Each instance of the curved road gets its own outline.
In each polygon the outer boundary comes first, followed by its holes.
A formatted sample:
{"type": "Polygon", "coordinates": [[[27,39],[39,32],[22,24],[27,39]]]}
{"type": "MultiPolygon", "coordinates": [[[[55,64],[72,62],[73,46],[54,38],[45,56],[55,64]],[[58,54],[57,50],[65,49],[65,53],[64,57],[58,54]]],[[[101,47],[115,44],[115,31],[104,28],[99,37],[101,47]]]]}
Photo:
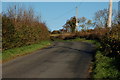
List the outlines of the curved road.
{"type": "Polygon", "coordinates": [[[54,45],[47,47],[49,48],[45,48],[41,50],[40,50],[28,55],[19,57],[15,59],[3,64],[2,68],[3,72],[3,78],[88,78],[89,73],[88,72],[89,66],[92,59],[92,56],[95,51],[95,46],[90,43],[84,42],[55,42],[54,45]]]}

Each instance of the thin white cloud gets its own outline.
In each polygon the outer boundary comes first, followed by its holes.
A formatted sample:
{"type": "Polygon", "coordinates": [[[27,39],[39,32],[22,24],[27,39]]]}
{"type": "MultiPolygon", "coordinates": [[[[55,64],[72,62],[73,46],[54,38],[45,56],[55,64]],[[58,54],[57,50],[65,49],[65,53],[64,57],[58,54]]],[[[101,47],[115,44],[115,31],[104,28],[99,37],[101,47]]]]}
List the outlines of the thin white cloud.
{"type": "MultiPolygon", "coordinates": [[[[109,0],[0,0],[3,2],[109,2],[109,0]]],[[[113,0],[113,2],[119,2],[120,0],[113,0]]]]}

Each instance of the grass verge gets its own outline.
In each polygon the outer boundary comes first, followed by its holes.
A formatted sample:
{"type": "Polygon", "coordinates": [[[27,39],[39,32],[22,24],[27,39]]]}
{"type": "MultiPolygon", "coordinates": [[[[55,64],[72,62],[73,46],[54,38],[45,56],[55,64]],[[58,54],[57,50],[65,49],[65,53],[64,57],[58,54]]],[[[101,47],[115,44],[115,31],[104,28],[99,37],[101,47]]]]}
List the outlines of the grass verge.
{"type": "MultiPolygon", "coordinates": [[[[55,41],[60,41],[60,42],[69,42],[69,41],[87,41],[85,38],[75,38],[75,39],[67,39],[67,40],[62,40],[62,39],[55,39],[55,41]]],[[[89,41],[89,40],[88,41],[89,41]]]]}
{"type": "Polygon", "coordinates": [[[33,52],[39,49],[46,47],[52,43],[49,41],[43,41],[37,44],[34,44],[30,45],[17,48],[13,48],[8,50],[3,51],[2,54],[2,62],[5,62],[11,59],[15,58],[19,56],[25,55],[33,52]]]}
{"type": "Polygon", "coordinates": [[[93,78],[119,78],[120,77],[120,73],[118,69],[117,68],[117,63],[119,66],[118,62],[115,61],[117,61],[116,58],[111,58],[103,55],[103,53],[99,51],[97,51],[95,57],[95,59],[93,71],[93,78]]]}
{"type": "Polygon", "coordinates": [[[84,38],[77,38],[73,39],[63,40],[59,39],[55,41],[59,41],[67,42],[72,41],[77,41],[88,42],[93,44],[96,45],[97,49],[98,48],[100,47],[100,43],[95,40],[87,40],[84,38]]]}

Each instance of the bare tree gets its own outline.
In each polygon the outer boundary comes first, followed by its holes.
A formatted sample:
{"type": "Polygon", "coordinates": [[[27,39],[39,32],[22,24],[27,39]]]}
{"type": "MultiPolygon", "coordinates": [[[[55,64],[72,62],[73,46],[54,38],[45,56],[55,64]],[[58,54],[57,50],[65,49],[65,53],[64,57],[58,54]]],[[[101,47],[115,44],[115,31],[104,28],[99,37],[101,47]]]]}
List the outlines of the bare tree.
{"type": "MultiPolygon", "coordinates": [[[[102,9],[104,10],[100,10],[96,12],[94,17],[95,27],[108,27],[108,23],[109,11],[108,9],[102,9]]],[[[112,26],[118,23],[118,15],[119,17],[118,11],[114,9],[113,12],[115,13],[112,13],[112,19],[111,24],[112,26]]]]}
{"type": "Polygon", "coordinates": [[[93,25],[92,21],[84,17],[78,19],[80,20],[77,22],[79,22],[79,26],[83,28],[82,29],[86,30],[93,25]]]}
{"type": "Polygon", "coordinates": [[[100,10],[96,12],[94,18],[95,26],[98,27],[107,27],[108,14],[108,9],[102,9],[104,10],[100,10]]]}
{"type": "Polygon", "coordinates": [[[88,20],[86,23],[86,29],[89,30],[87,29],[93,25],[92,20],[88,20]]]}
{"type": "Polygon", "coordinates": [[[78,21],[80,25],[79,26],[83,28],[81,29],[86,29],[85,26],[86,20],[88,20],[84,17],[78,19],[80,20],[78,21]],[[83,24],[80,24],[81,23],[83,24]]]}

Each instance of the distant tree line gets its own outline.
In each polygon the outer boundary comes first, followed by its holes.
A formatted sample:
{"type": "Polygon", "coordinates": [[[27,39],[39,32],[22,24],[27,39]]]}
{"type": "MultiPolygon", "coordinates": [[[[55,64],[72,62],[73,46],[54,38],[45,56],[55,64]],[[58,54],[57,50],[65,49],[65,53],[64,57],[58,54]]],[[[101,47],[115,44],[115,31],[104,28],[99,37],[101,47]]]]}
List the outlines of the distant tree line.
{"type": "Polygon", "coordinates": [[[79,29],[78,31],[79,26],[82,30],[88,30],[90,26],[91,27],[94,23],[93,24],[92,20],[90,20],[84,17],[80,18],[78,18],[78,20],[75,19],[77,18],[75,17],[71,17],[70,19],[66,21],[67,22],[63,25],[63,29],[57,30],[55,30],[51,33],[55,34],[54,33],[56,34],[59,33],[57,34],[62,33],[75,33],[77,31],[78,33],[79,29]],[[76,22],[77,20],[78,22],[78,26],[76,28],[76,22]]]}
{"type": "Polygon", "coordinates": [[[2,15],[2,31],[3,37],[2,35],[3,46],[3,50],[12,48],[17,47],[28,45],[36,43],[38,43],[44,40],[48,40],[49,38],[49,32],[45,23],[41,21],[39,16],[36,16],[33,9],[32,8],[26,9],[22,7],[18,6],[14,5],[16,6],[9,7],[6,12],[3,12],[2,15]]]}
{"type": "MultiPolygon", "coordinates": [[[[100,10],[96,12],[95,12],[93,20],[88,19],[85,17],[78,18],[78,20],[76,20],[76,17],[72,17],[68,20],[66,22],[63,26],[63,29],[57,30],[55,30],[52,32],[56,34],[57,32],[58,34],[61,33],[67,33],[65,32],[73,33],[77,31],[78,32],[82,30],[83,31],[88,31],[88,29],[93,28],[91,29],[96,28],[106,28],[107,27],[108,15],[108,9],[102,9],[104,10],[100,10]],[[78,21],[78,25],[76,29],[76,21],[78,21]],[[77,29],[80,28],[79,30],[77,29]]],[[[120,16],[118,12],[115,10],[113,10],[112,19],[112,26],[115,26],[120,23],[119,16],[120,16]]]]}

